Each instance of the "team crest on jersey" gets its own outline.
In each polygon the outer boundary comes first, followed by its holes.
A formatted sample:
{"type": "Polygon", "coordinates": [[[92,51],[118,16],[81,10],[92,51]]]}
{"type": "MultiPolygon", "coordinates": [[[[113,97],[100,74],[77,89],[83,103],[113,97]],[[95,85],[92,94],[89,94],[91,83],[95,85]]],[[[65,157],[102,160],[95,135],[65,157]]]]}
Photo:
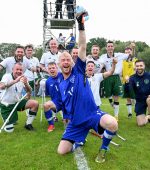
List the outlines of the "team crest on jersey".
{"type": "Polygon", "coordinates": [[[132,66],[132,64],[130,62],[128,65],[128,68],[131,68],[132,66]]]}
{"type": "Polygon", "coordinates": [[[100,68],[100,64],[96,64],[96,68],[100,68]]]}
{"type": "Polygon", "coordinates": [[[147,79],[145,79],[144,82],[145,84],[149,84],[149,80],[147,79]]]}
{"type": "Polygon", "coordinates": [[[75,75],[74,75],[70,78],[70,82],[73,83],[75,82],[75,75]]]}
{"type": "Polygon", "coordinates": [[[139,82],[136,82],[136,86],[139,87],[139,82]]]}
{"type": "Polygon", "coordinates": [[[48,60],[49,60],[49,64],[51,62],[56,62],[56,59],[54,59],[50,57],[48,60]]]}

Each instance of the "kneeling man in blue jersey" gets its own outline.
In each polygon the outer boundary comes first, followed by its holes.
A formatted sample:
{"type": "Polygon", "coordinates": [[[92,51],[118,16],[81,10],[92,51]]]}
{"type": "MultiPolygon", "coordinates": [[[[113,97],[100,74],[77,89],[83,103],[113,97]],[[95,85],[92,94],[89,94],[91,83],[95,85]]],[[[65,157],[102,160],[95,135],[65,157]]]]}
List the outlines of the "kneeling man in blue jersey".
{"type": "MultiPolygon", "coordinates": [[[[95,160],[96,162],[101,163],[105,161],[105,156],[108,149],[109,144],[113,137],[116,133],[118,126],[116,119],[110,115],[100,110],[95,103],[93,95],[88,81],[85,74],[86,64],[86,38],[84,26],[85,16],[87,17],[87,12],[81,7],[77,7],[77,18],[79,30],[79,56],[75,65],[73,67],[73,61],[71,55],[66,51],[60,54],[59,61],[59,65],[62,71],[63,79],[59,86],[60,90],[60,94],[62,102],[62,106],[69,115],[70,113],[71,120],[68,125],[65,131],[58,147],[58,153],[62,155],[67,154],[65,153],[71,152],[74,147],[81,142],[84,142],[87,136],[90,129],[94,129],[98,133],[103,135],[103,141],[100,147],[98,155],[95,160]]],[[[57,109],[57,103],[52,103],[51,108],[58,110],[57,109]]]]}

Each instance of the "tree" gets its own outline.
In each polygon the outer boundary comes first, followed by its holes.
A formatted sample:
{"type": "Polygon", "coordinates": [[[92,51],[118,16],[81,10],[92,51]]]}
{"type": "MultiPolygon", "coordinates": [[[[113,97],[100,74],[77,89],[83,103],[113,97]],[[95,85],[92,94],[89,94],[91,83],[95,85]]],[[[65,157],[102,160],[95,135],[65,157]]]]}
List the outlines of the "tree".
{"type": "Polygon", "coordinates": [[[7,58],[8,56],[12,56],[16,47],[17,46],[20,44],[7,43],[3,43],[1,44],[0,45],[0,56],[3,58],[7,58]]]}
{"type": "Polygon", "coordinates": [[[146,68],[146,71],[150,71],[150,46],[149,48],[145,48],[145,50],[144,51],[139,53],[138,56],[138,58],[144,60],[146,68]]]}
{"type": "Polygon", "coordinates": [[[43,49],[42,46],[39,46],[35,48],[35,51],[34,56],[38,58],[40,60],[43,53],[43,49]]]}
{"type": "Polygon", "coordinates": [[[146,48],[150,47],[144,42],[139,41],[137,42],[136,43],[136,47],[138,52],[143,52],[145,49],[146,48]]]}
{"type": "Polygon", "coordinates": [[[92,40],[91,38],[87,44],[87,55],[90,54],[91,54],[91,50],[92,46],[96,44],[97,45],[101,48],[105,47],[107,42],[108,41],[104,38],[92,38],[92,40]]]}
{"type": "Polygon", "coordinates": [[[115,44],[115,52],[120,52],[124,53],[126,47],[126,43],[124,42],[116,41],[115,44]]]}
{"type": "MultiPolygon", "coordinates": [[[[7,43],[3,43],[1,44],[0,45],[0,62],[4,59],[10,56],[12,56],[16,47],[17,46],[20,44],[7,43]]],[[[0,73],[0,81],[2,77],[5,72],[5,69],[3,69],[0,73]]]]}

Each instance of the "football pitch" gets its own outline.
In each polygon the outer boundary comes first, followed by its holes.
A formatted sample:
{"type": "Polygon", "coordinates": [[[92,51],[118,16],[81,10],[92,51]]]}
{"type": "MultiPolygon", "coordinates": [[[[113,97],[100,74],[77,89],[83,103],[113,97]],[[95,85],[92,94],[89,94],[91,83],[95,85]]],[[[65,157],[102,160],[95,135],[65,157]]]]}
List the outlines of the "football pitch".
{"type": "MultiPolygon", "coordinates": [[[[78,161],[76,157],[79,156],[79,161],[81,160],[79,153],[71,153],[64,156],[57,155],[57,148],[63,132],[64,128],[60,114],[58,115],[59,121],[55,123],[55,131],[48,133],[47,130],[48,123],[45,119],[44,115],[41,123],[40,120],[41,107],[39,107],[39,111],[37,116],[33,123],[36,130],[33,132],[29,132],[23,128],[26,120],[26,112],[19,112],[19,119],[17,124],[13,133],[8,133],[2,132],[0,135],[0,170],[41,170],[77,170],[80,168],[85,169],[82,167],[78,166],[78,161]]],[[[89,133],[87,137],[87,141],[81,150],[84,155],[88,169],[92,170],[96,170],[100,169],[105,170],[149,170],[149,160],[150,154],[149,150],[150,142],[150,124],[140,128],[136,126],[136,118],[134,113],[132,118],[130,119],[127,118],[127,110],[125,104],[125,99],[121,99],[120,102],[119,127],[118,134],[125,138],[126,140],[125,142],[117,137],[114,137],[113,141],[121,145],[117,147],[110,143],[110,150],[106,156],[106,162],[102,164],[95,163],[95,158],[97,154],[102,141],[101,139],[89,133]]],[[[104,111],[108,112],[113,115],[113,108],[109,104],[107,99],[102,99],[103,106],[100,108],[104,111]]],[[[2,119],[0,119],[0,126],[2,126],[2,119]]],[[[42,99],[38,98],[40,104],[42,99]]]]}

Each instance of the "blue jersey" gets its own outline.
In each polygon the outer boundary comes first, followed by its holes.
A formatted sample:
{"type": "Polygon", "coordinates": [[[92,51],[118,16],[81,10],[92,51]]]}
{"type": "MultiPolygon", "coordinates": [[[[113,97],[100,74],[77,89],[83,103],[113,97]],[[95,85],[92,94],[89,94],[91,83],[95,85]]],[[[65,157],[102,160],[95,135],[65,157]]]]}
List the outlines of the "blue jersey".
{"type": "Polygon", "coordinates": [[[146,101],[146,100],[148,96],[149,94],[150,96],[150,73],[146,72],[141,76],[140,76],[137,74],[132,75],[129,80],[129,84],[126,86],[130,86],[126,88],[129,90],[132,88],[135,94],[135,97],[137,101],[146,101]]]}
{"type": "Polygon", "coordinates": [[[76,64],[72,70],[71,74],[66,80],[62,80],[60,84],[60,90],[62,101],[63,106],[65,109],[67,113],[71,115],[71,120],[73,125],[79,125],[91,119],[92,116],[97,114],[99,111],[99,110],[96,105],[94,99],[89,83],[86,79],[85,74],[86,62],[84,62],[79,58],[78,57],[76,64]]]}
{"type": "Polygon", "coordinates": [[[59,74],[55,77],[51,77],[51,75],[46,81],[46,93],[45,91],[46,95],[47,95],[51,97],[51,100],[55,100],[59,97],[60,97],[59,89],[59,85],[62,79],[62,74],[61,73],[57,73],[59,74]]]}

